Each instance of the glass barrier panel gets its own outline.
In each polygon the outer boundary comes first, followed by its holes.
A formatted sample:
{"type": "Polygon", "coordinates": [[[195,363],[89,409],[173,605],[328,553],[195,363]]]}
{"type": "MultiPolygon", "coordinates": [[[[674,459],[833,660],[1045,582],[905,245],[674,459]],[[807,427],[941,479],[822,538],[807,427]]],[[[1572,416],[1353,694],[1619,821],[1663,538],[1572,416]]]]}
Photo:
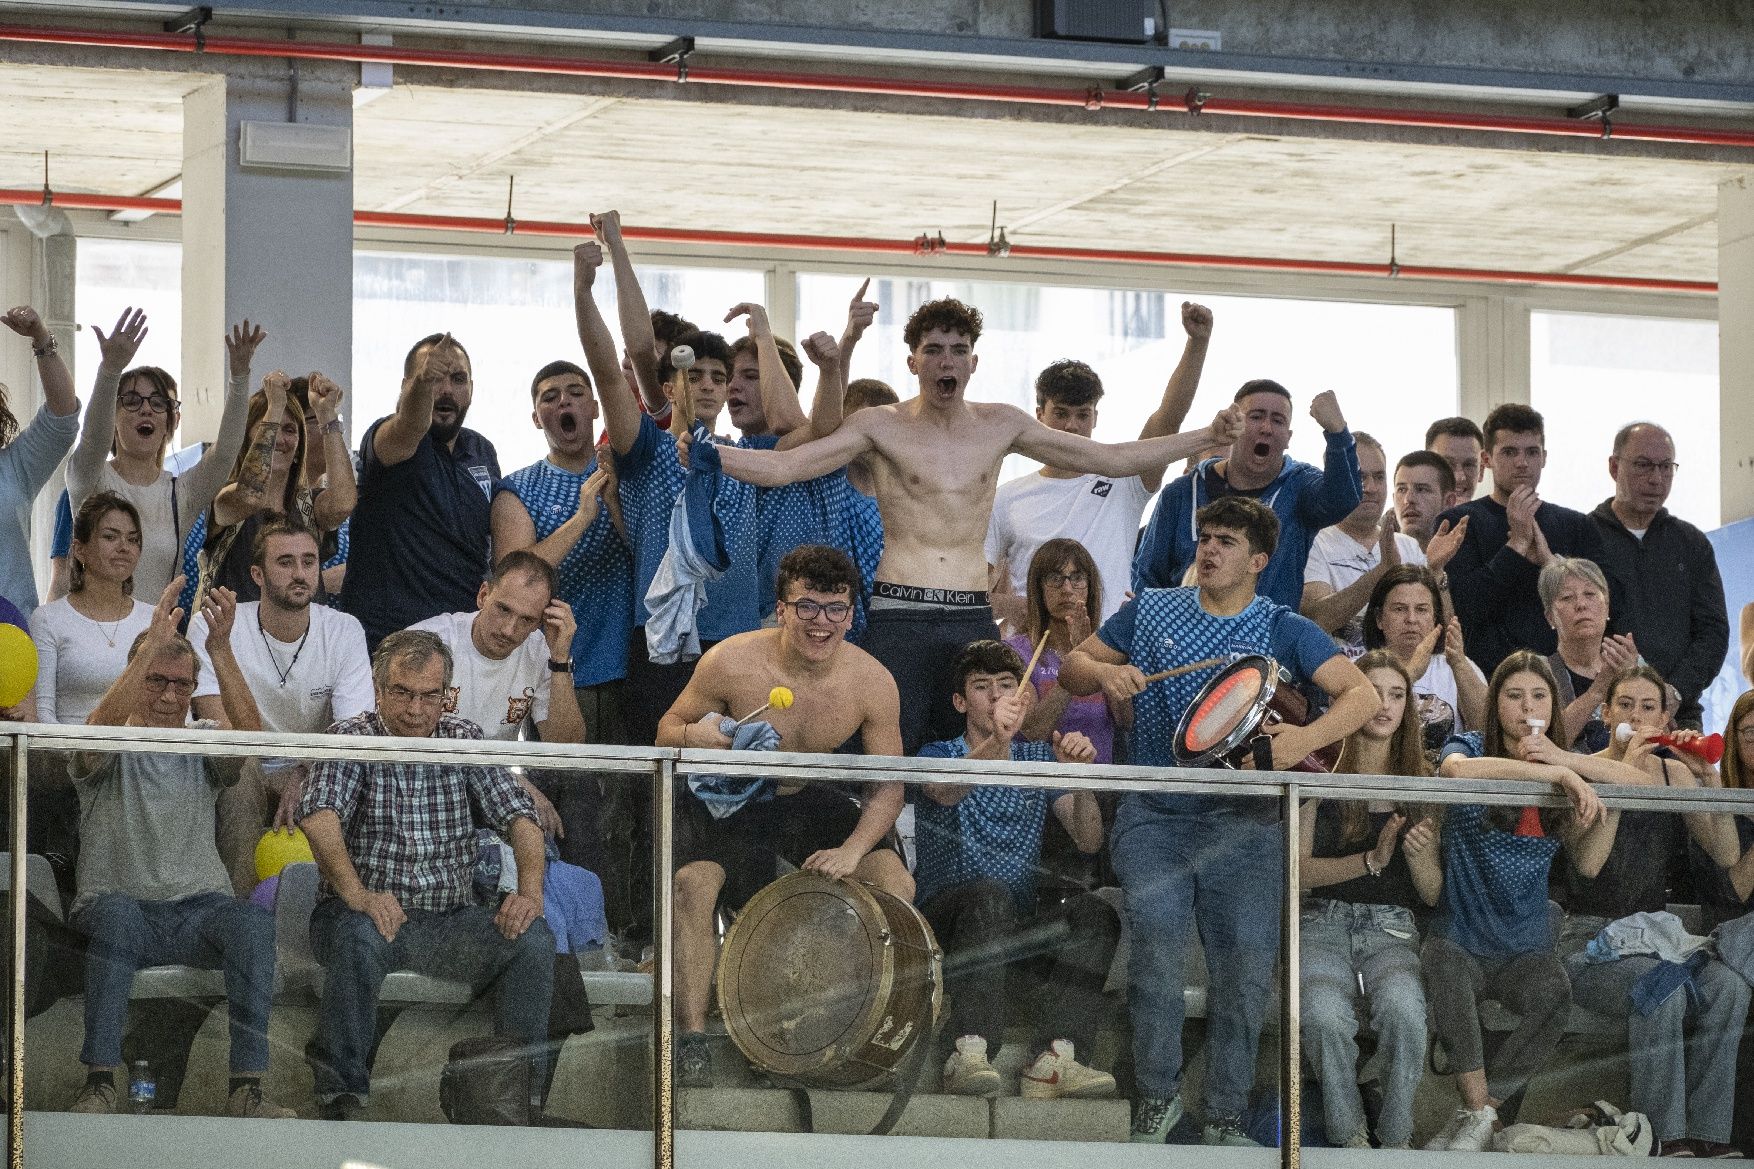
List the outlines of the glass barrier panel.
{"type": "MultiPolygon", "coordinates": [[[[1133,1136],[1169,1143],[1277,1143],[1277,971],[1284,878],[1279,799],[1071,792],[1019,775],[1019,785],[964,786],[935,759],[899,760],[895,771],[740,767],[734,774],[684,762],[675,803],[677,1118],[680,1150],[715,1148],[699,1130],[856,1135],[877,1133],[958,1138],[957,1164],[997,1164],[1010,1146],[973,1143],[990,1138],[1118,1144],[1133,1136]],[[866,853],[852,844],[875,808],[885,835],[866,853]],[[1225,941],[1201,950],[1199,935],[1225,941]]],[[[982,764],[988,780],[1014,765],[982,764]]]]}
{"type": "Polygon", "coordinates": [[[495,1163],[495,1126],[530,1126],[531,1151],[553,1158],[569,1147],[598,1164],[651,1164],[653,991],[626,890],[628,860],[615,861],[629,792],[650,793],[653,763],[635,758],[507,767],[460,757],[438,762],[374,753],[362,738],[339,750],[290,746],[284,755],[233,756],[135,741],[120,749],[30,750],[25,1106],[32,1118],[29,1165],[136,1164],[161,1152],[173,1161],[194,1133],[176,1118],[227,1118],[198,1131],[218,1164],[261,1160],[265,1140],[287,1164],[422,1156],[422,1164],[495,1163]],[[272,827],[277,817],[300,821],[310,834],[272,827]],[[341,896],[350,869],[365,889],[341,896]],[[141,1127],[129,1113],[164,1119],[141,1127]]]}
{"type": "Polygon", "coordinates": [[[1304,903],[1299,924],[1304,1145],[1463,1151],[1536,1151],[1708,1157],[1741,1156],[1754,1133],[1746,1085],[1754,1082],[1754,1047],[1745,1042],[1754,967],[1754,922],[1745,874],[1754,870],[1754,813],[1675,811],[1691,784],[1683,756],[1666,752],[1638,763],[1649,783],[1626,786],[1615,754],[1574,757],[1573,770],[1600,777],[1599,794],[1636,796],[1641,806],[1608,812],[1591,823],[1575,808],[1358,797],[1310,801],[1302,816],[1304,903]]]}

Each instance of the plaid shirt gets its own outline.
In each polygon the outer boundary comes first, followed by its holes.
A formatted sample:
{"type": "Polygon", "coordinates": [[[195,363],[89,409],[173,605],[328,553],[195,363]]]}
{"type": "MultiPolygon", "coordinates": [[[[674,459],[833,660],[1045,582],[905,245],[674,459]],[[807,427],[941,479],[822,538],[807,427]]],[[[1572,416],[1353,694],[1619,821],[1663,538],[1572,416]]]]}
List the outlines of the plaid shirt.
{"type": "MultiPolygon", "coordinates": [[[[504,767],[412,762],[323,761],[313,766],[297,811],[300,821],[322,809],[334,810],[340,820],[347,852],[363,885],[371,891],[392,893],[404,908],[443,911],[472,903],[471,882],[477,851],[472,799],[488,826],[505,835],[516,817],[536,818],[532,800],[504,767]]],[[[328,733],[344,735],[389,735],[375,710],[334,724],[328,733]]],[[[474,722],[449,714],[442,714],[433,738],[480,739],[483,733],[474,722]]]]}

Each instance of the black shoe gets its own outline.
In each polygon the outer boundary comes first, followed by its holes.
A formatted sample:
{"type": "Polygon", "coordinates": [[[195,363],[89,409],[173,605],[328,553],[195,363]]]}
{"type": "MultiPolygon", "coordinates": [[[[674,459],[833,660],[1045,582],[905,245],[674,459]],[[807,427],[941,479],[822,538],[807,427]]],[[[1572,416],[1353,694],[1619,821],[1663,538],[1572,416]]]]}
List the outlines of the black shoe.
{"type": "Polygon", "coordinates": [[[357,1096],[345,1093],[335,1097],[332,1101],[319,1105],[319,1117],[326,1120],[343,1121],[357,1120],[364,1110],[364,1106],[357,1096]]]}
{"type": "Polygon", "coordinates": [[[691,1089],[712,1087],[712,1060],[707,1036],[703,1033],[695,1032],[682,1035],[678,1050],[677,1087],[691,1089]]]}

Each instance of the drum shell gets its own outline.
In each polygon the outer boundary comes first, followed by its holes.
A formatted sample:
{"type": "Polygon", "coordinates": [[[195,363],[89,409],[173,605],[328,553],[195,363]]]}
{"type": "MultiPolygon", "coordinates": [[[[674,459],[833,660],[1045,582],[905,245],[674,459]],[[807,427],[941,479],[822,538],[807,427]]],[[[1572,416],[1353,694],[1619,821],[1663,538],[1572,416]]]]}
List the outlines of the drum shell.
{"type": "Polygon", "coordinates": [[[728,1034],[752,1067],[805,1086],[846,1089],[886,1087],[914,1042],[930,1040],[942,1006],[942,954],[928,924],[915,907],[867,883],[802,872],[785,875],[752,898],[726,935],[719,968],[718,995],[728,1034]]]}

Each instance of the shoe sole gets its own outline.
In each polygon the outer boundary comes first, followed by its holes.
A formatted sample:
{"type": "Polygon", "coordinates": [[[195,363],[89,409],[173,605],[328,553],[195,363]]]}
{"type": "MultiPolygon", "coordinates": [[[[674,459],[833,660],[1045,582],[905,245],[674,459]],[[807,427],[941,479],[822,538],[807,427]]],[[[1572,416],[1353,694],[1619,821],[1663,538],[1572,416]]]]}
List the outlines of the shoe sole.
{"type": "Polygon", "coordinates": [[[1112,1083],[1105,1085],[1096,1085],[1068,1091],[1061,1090],[1057,1085],[1047,1085],[1037,1086],[1039,1082],[1024,1078],[1021,1085],[1020,1096],[1029,1099],[1101,1099],[1112,1098],[1116,1092],[1116,1086],[1112,1083]]]}

